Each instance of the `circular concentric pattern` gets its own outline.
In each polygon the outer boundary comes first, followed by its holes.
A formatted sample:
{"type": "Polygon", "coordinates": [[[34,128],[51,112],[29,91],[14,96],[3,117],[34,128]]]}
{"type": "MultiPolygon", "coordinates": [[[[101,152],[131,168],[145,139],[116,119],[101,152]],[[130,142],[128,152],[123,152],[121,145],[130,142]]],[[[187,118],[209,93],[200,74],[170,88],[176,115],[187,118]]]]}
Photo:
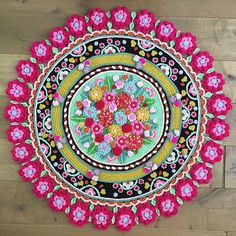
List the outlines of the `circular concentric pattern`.
{"type": "Polygon", "coordinates": [[[9,83],[7,90],[11,103],[5,110],[5,116],[12,125],[7,132],[9,140],[15,145],[12,151],[13,158],[22,164],[19,173],[24,181],[33,182],[34,193],[38,196],[47,198],[50,206],[56,211],[65,211],[72,223],[80,226],[90,221],[99,229],[106,229],[110,224],[114,224],[121,230],[128,230],[138,222],[145,224],[155,221],[157,216],[170,216],[176,214],[179,207],[183,202],[192,200],[196,195],[199,184],[208,183],[212,176],[213,164],[221,160],[223,151],[220,145],[223,138],[229,135],[229,126],[225,121],[225,116],[231,108],[231,100],[222,93],[224,81],[221,74],[216,72],[212,65],[213,59],[211,55],[197,48],[196,39],[192,34],[179,32],[171,22],[159,22],[151,12],[145,10],[130,13],[126,7],[118,7],[109,12],[93,8],[86,17],[73,15],[68,19],[66,27],[54,29],[50,34],[49,40],[34,42],[31,48],[32,55],[29,60],[21,60],[17,66],[18,79],[9,83]]]}

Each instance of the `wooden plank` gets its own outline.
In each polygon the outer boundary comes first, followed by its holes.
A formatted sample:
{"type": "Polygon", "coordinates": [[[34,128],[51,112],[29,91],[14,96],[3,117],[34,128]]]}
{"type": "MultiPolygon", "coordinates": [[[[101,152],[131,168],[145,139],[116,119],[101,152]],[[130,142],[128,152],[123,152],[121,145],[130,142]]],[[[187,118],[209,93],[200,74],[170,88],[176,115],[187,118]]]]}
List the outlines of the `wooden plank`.
{"type": "MultiPolygon", "coordinates": [[[[62,26],[65,24],[66,20],[65,16],[48,13],[25,12],[25,13],[9,11],[3,11],[0,15],[0,31],[5,33],[0,35],[0,53],[27,54],[33,40],[40,40],[48,37],[47,34],[50,30],[57,26],[62,26]]],[[[236,47],[234,43],[235,39],[236,19],[211,19],[181,18],[169,17],[168,20],[173,21],[178,29],[182,31],[190,31],[198,37],[199,46],[204,50],[209,50],[214,56],[216,60],[236,60],[236,47]]],[[[167,18],[160,18],[163,20],[167,20],[167,18]]]]}
{"type": "MultiPolygon", "coordinates": [[[[39,225],[7,224],[0,224],[0,231],[2,236],[9,236],[22,235],[29,236],[27,235],[41,236],[43,231],[43,236],[50,236],[52,235],[63,236],[67,235],[72,236],[79,236],[90,235],[94,234],[94,230],[86,227],[80,228],[75,227],[71,226],[63,226],[57,225],[59,226],[47,225],[39,225]]],[[[149,229],[144,226],[142,228],[134,227],[131,232],[126,233],[122,233],[115,229],[109,229],[105,231],[96,231],[96,235],[104,235],[102,236],[111,235],[115,236],[118,235],[141,236],[145,234],[152,236],[226,236],[226,232],[221,231],[211,231],[189,230],[181,230],[159,229],[149,229]]]]}
{"type": "Polygon", "coordinates": [[[176,0],[169,1],[163,0],[159,0],[158,3],[154,1],[137,0],[135,1],[120,0],[118,4],[116,0],[100,0],[96,1],[96,3],[92,0],[78,0],[62,1],[52,0],[48,1],[46,0],[36,1],[38,0],[24,1],[2,0],[0,3],[0,9],[6,11],[21,12],[46,13],[50,13],[60,15],[66,14],[71,14],[75,12],[79,14],[86,14],[89,9],[95,7],[100,7],[106,10],[111,10],[115,5],[126,6],[131,10],[148,9],[154,12],[158,16],[173,17],[171,16],[180,17],[193,17],[202,18],[206,17],[229,18],[235,18],[235,13],[234,9],[236,5],[234,0],[220,1],[222,0],[212,0],[207,2],[207,5],[205,0],[180,0],[182,1],[176,0]]]}
{"type": "Polygon", "coordinates": [[[234,147],[229,146],[227,147],[226,148],[225,168],[225,187],[228,188],[236,188],[236,157],[235,159],[236,151],[236,147],[234,147]]]}
{"type": "Polygon", "coordinates": [[[227,236],[236,236],[236,231],[229,231],[228,233],[227,231],[227,236]]]}

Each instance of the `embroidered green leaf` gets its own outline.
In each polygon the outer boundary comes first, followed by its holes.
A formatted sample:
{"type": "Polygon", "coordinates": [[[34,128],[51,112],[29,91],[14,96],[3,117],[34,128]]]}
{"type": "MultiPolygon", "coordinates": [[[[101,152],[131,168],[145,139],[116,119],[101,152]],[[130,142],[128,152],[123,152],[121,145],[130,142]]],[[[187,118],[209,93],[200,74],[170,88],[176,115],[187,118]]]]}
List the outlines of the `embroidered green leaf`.
{"type": "Polygon", "coordinates": [[[76,197],[75,197],[71,199],[71,203],[72,205],[76,203],[77,199],[76,197]]]}
{"type": "Polygon", "coordinates": [[[108,22],[107,25],[108,30],[111,30],[112,28],[112,23],[110,22],[108,22]]]}
{"type": "Polygon", "coordinates": [[[24,102],[21,103],[24,107],[28,107],[28,103],[24,102]]]}
{"type": "Polygon", "coordinates": [[[213,139],[214,142],[221,145],[222,143],[222,141],[214,140],[213,139]]]}
{"type": "Polygon", "coordinates": [[[209,163],[206,163],[206,166],[212,169],[213,167],[213,165],[209,163]]]}
{"type": "Polygon", "coordinates": [[[197,161],[200,163],[203,163],[203,161],[201,157],[197,157],[197,161]]]}
{"type": "Polygon", "coordinates": [[[30,57],[30,61],[34,63],[38,62],[37,61],[34,57],[30,57]]]}
{"type": "Polygon", "coordinates": [[[80,115],[81,116],[74,116],[70,119],[77,122],[84,122],[86,118],[84,116],[80,115]]]}
{"type": "Polygon", "coordinates": [[[32,180],[31,183],[35,183],[38,179],[39,178],[36,178],[32,180]]]}
{"type": "Polygon", "coordinates": [[[147,144],[151,144],[153,142],[148,138],[144,138],[144,142],[142,143],[147,144]]]}
{"type": "Polygon", "coordinates": [[[156,212],[158,216],[160,216],[160,212],[158,208],[156,208],[156,212]]]}
{"type": "Polygon", "coordinates": [[[106,14],[109,19],[111,16],[110,11],[107,11],[106,14]]]}
{"type": "Polygon", "coordinates": [[[96,152],[97,148],[97,146],[93,143],[89,146],[88,150],[88,154],[94,154],[96,152]]]}
{"type": "Polygon", "coordinates": [[[134,10],[131,14],[133,20],[136,16],[136,12],[134,10]]]}
{"type": "Polygon", "coordinates": [[[92,218],[93,217],[89,216],[88,222],[92,222],[92,218]]]}
{"type": "Polygon", "coordinates": [[[170,193],[173,195],[175,195],[175,189],[174,188],[170,188],[170,193]]]}
{"type": "Polygon", "coordinates": [[[54,47],[52,49],[53,54],[57,54],[59,52],[58,48],[54,47]]]}
{"type": "Polygon", "coordinates": [[[31,161],[35,161],[39,158],[37,156],[33,156],[35,157],[31,158],[31,161]]]}
{"type": "Polygon", "coordinates": [[[212,95],[212,93],[210,92],[206,92],[208,93],[205,93],[204,97],[206,98],[210,98],[212,95]]]}
{"type": "Polygon", "coordinates": [[[59,189],[60,189],[60,185],[56,185],[53,190],[55,191],[59,189]]]}
{"type": "Polygon", "coordinates": [[[40,175],[41,178],[43,176],[46,175],[46,170],[43,170],[40,175]]]}
{"type": "Polygon", "coordinates": [[[156,33],[155,32],[153,29],[150,33],[150,35],[154,38],[156,33]]]}
{"type": "Polygon", "coordinates": [[[113,213],[116,213],[118,211],[118,207],[116,205],[113,209],[113,213]]]}
{"type": "Polygon", "coordinates": [[[107,76],[106,77],[104,82],[104,86],[106,86],[110,92],[111,89],[112,91],[113,79],[111,77],[107,76]]]}
{"type": "Polygon", "coordinates": [[[134,205],[133,204],[132,208],[131,208],[134,213],[136,213],[137,209],[138,208],[134,205]]]}
{"type": "Polygon", "coordinates": [[[20,82],[24,82],[24,79],[22,78],[17,77],[19,78],[18,79],[20,82]]]}
{"type": "Polygon", "coordinates": [[[195,54],[199,52],[200,50],[200,48],[196,48],[193,53],[195,54]]]}
{"type": "Polygon", "coordinates": [[[213,117],[215,116],[211,113],[207,113],[206,116],[211,119],[215,118],[213,117]]]}
{"type": "Polygon", "coordinates": [[[223,94],[223,93],[222,89],[221,91],[217,91],[216,94],[223,94]]]}
{"type": "Polygon", "coordinates": [[[32,91],[34,88],[33,84],[29,83],[28,82],[28,86],[32,91]]]}
{"type": "Polygon", "coordinates": [[[197,183],[199,182],[193,181],[193,184],[198,187],[201,186],[197,183]]]}
{"type": "Polygon", "coordinates": [[[198,73],[197,76],[199,79],[203,78],[204,76],[204,74],[202,73],[198,73]]]}
{"type": "Polygon", "coordinates": [[[92,33],[93,31],[92,27],[88,26],[87,29],[89,33],[92,33]]]}
{"type": "Polygon", "coordinates": [[[151,203],[154,207],[156,204],[156,200],[154,198],[151,202],[151,203]]]}
{"type": "Polygon", "coordinates": [[[89,207],[90,211],[93,211],[94,209],[94,205],[92,204],[91,203],[89,207]]]}
{"type": "Polygon", "coordinates": [[[74,42],[75,39],[74,36],[70,35],[69,39],[70,39],[71,42],[74,42]]]}
{"type": "Polygon", "coordinates": [[[192,60],[192,55],[191,55],[187,57],[186,60],[189,64],[192,60]]]}
{"type": "Polygon", "coordinates": [[[227,118],[223,115],[218,116],[219,119],[225,119],[227,118]]]}
{"type": "Polygon", "coordinates": [[[32,140],[26,140],[25,143],[27,144],[31,144],[32,142],[32,140]]]}
{"type": "Polygon", "coordinates": [[[44,65],[43,64],[39,64],[39,67],[42,71],[44,69],[44,65]]]}
{"type": "Polygon", "coordinates": [[[173,47],[175,45],[175,41],[173,40],[171,40],[170,43],[170,47],[173,47]]]}
{"type": "Polygon", "coordinates": [[[177,197],[177,201],[181,206],[183,203],[183,202],[181,198],[177,197]]]}
{"type": "Polygon", "coordinates": [[[45,41],[47,45],[51,45],[50,41],[47,39],[45,41]]]}
{"type": "Polygon", "coordinates": [[[52,196],[52,192],[51,192],[47,194],[47,198],[50,198],[52,196]]]}
{"type": "Polygon", "coordinates": [[[179,37],[181,32],[182,31],[177,31],[176,36],[177,37],[179,37]]]}
{"type": "Polygon", "coordinates": [[[131,22],[129,27],[131,31],[132,30],[134,29],[134,24],[135,23],[131,22]]]}
{"type": "Polygon", "coordinates": [[[155,99],[146,98],[144,102],[145,103],[149,105],[151,105],[155,103],[155,99]]]}
{"type": "Polygon", "coordinates": [[[211,68],[207,70],[207,73],[211,73],[216,69],[213,68],[211,68]]]}
{"type": "Polygon", "coordinates": [[[135,221],[137,225],[139,224],[138,219],[138,217],[135,217],[135,221]]]}
{"type": "Polygon", "coordinates": [[[191,175],[188,173],[186,173],[185,176],[190,179],[191,179],[191,175]]]}
{"type": "Polygon", "coordinates": [[[90,21],[88,20],[90,19],[86,16],[84,17],[86,22],[90,21]]]}
{"type": "Polygon", "coordinates": [[[30,125],[26,122],[22,122],[22,124],[21,122],[22,126],[28,127],[30,125]]]}
{"type": "Polygon", "coordinates": [[[157,20],[155,23],[155,27],[157,27],[160,21],[161,20],[157,20]]]}
{"type": "Polygon", "coordinates": [[[113,216],[111,222],[112,220],[112,224],[116,223],[115,222],[115,216],[113,216]]]}
{"type": "Polygon", "coordinates": [[[70,207],[67,207],[65,211],[65,214],[68,214],[70,211],[70,207]]]}
{"type": "Polygon", "coordinates": [[[69,32],[69,29],[66,27],[63,28],[68,32],[69,32]]]}

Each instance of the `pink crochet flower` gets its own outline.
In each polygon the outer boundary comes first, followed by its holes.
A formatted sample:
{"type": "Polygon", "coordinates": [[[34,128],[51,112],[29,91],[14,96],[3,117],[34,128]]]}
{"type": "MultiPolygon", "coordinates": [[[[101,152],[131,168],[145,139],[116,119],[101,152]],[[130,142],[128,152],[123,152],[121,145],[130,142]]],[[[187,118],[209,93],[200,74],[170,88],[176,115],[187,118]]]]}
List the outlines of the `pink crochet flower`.
{"type": "Polygon", "coordinates": [[[106,11],[100,8],[93,8],[93,9],[89,11],[88,15],[89,21],[88,20],[88,25],[92,27],[93,30],[97,30],[106,29],[107,24],[108,20],[106,15],[106,11]]]}
{"type": "Polygon", "coordinates": [[[193,184],[192,180],[188,179],[181,179],[176,185],[175,187],[176,191],[176,195],[182,199],[184,201],[190,201],[195,197],[197,196],[197,187],[193,184]]]}
{"type": "Polygon", "coordinates": [[[34,180],[34,179],[39,177],[42,170],[43,169],[41,163],[39,161],[35,161],[33,162],[28,162],[27,164],[23,165],[19,171],[19,175],[20,175],[23,181],[28,181],[30,182],[34,180]]]}
{"type": "Polygon", "coordinates": [[[8,118],[9,123],[14,122],[21,122],[27,119],[28,114],[28,110],[27,108],[20,104],[13,104],[11,103],[4,109],[5,113],[4,115],[7,120],[8,118]]]}
{"type": "Polygon", "coordinates": [[[142,203],[144,204],[139,204],[137,207],[137,213],[138,221],[141,223],[146,225],[152,222],[155,222],[157,216],[156,211],[154,206],[148,203],[142,203]]]}
{"type": "Polygon", "coordinates": [[[162,216],[169,217],[176,215],[179,207],[179,203],[177,201],[176,196],[172,195],[168,194],[170,193],[166,193],[161,196],[157,198],[157,206],[162,216]]]}
{"type": "Polygon", "coordinates": [[[192,177],[192,179],[200,184],[205,184],[209,183],[210,179],[211,181],[212,175],[212,169],[206,166],[205,163],[200,163],[202,164],[197,164],[193,165],[192,170],[191,168],[190,173],[192,177]]]}
{"type": "Polygon", "coordinates": [[[179,37],[175,40],[175,46],[176,51],[180,52],[182,54],[192,54],[193,52],[197,47],[196,41],[196,37],[190,33],[185,33],[181,32],[179,37]]]}
{"type": "Polygon", "coordinates": [[[54,183],[53,179],[49,176],[43,176],[45,177],[41,177],[34,183],[33,188],[34,195],[35,194],[39,197],[41,198],[47,196],[48,193],[52,192],[54,187],[54,183]]]}
{"type": "Polygon", "coordinates": [[[17,65],[16,68],[17,72],[19,77],[24,79],[25,82],[35,82],[39,74],[39,70],[38,69],[37,64],[32,63],[30,60],[20,60],[17,65]]]}
{"type": "Polygon", "coordinates": [[[112,218],[113,214],[110,212],[108,208],[104,206],[98,206],[100,205],[96,206],[92,212],[92,221],[94,225],[95,225],[97,229],[102,229],[104,230],[108,228],[111,223],[112,218]]]}
{"type": "Polygon", "coordinates": [[[61,49],[68,45],[69,41],[69,37],[68,34],[64,28],[57,27],[55,28],[54,29],[54,30],[50,32],[50,41],[53,47],[57,47],[61,49]]]}
{"type": "Polygon", "coordinates": [[[80,37],[87,33],[86,27],[86,23],[84,17],[77,15],[73,15],[68,18],[66,26],[69,30],[69,31],[71,34],[77,36],[75,37],[80,37]]]}
{"type": "Polygon", "coordinates": [[[225,120],[221,120],[221,119],[216,118],[214,119],[209,121],[207,125],[207,132],[213,140],[221,140],[225,139],[223,138],[229,136],[229,128],[230,128],[228,124],[225,120]]]}
{"type": "Polygon", "coordinates": [[[216,162],[220,162],[223,155],[223,150],[220,146],[220,145],[212,141],[209,141],[204,144],[203,145],[200,152],[200,156],[201,156],[204,162],[207,162],[211,164],[215,164],[216,162]]]}
{"type": "Polygon", "coordinates": [[[166,42],[170,41],[175,38],[176,30],[176,28],[172,22],[164,21],[159,23],[156,29],[156,37],[162,41],[166,42]]]}
{"type": "Polygon", "coordinates": [[[33,43],[30,50],[33,57],[36,58],[38,63],[44,63],[49,61],[53,56],[52,51],[52,47],[45,43],[47,42],[43,41],[40,41],[38,42],[33,42],[33,43]]]}
{"type": "Polygon", "coordinates": [[[122,231],[129,231],[135,224],[135,216],[133,212],[132,212],[130,208],[128,208],[122,207],[124,208],[120,208],[115,215],[115,223],[118,229],[122,231]]]}
{"type": "Polygon", "coordinates": [[[17,102],[21,102],[28,101],[30,97],[30,90],[27,85],[26,83],[22,83],[18,80],[16,78],[16,80],[8,82],[8,88],[6,90],[6,94],[9,96],[10,100],[16,101],[17,102]]]}
{"type": "Polygon", "coordinates": [[[224,86],[225,82],[221,73],[218,73],[214,71],[214,72],[207,74],[205,74],[204,78],[201,82],[205,90],[205,91],[214,93],[223,89],[223,84],[224,86]]]}
{"type": "Polygon", "coordinates": [[[12,156],[14,160],[19,162],[22,163],[27,161],[31,159],[35,154],[34,147],[33,149],[32,145],[23,143],[21,144],[20,144],[16,146],[15,145],[11,151],[12,156]]]}
{"type": "Polygon", "coordinates": [[[74,205],[71,205],[69,214],[68,215],[69,219],[70,218],[71,223],[77,226],[82,226],[87,223],[88,223],[89,218],[90,214],[90,211],[87,203],[83,202],[78,202],[74,205]]]}
{"type": "Polygon", "coordinates": [[[228,112],[228,111],[232,109],[231,99],[223,94],[215,94],[217,95],[213,95],[207,102],[207,107],[208,111],[216,116],[222,115],[226,115],[228,112]]]}
{"type": "Polygon", "coordinates": [[[156,21],[154,13],[151,12],[147,10],[142,10],[138,12],[134,20],[134,24],[137,32],[138,31],[139,31],[145,34],[150,32],[151,31],[155,28],[155,25],[156,21]]]}
{"type": "Polygon", "coordinates": [[[8,140],[14,144],[20,143],[24,142],[28,137],[29,139],[29,130],[28,128],[21,125],[12,125],[7,131],[8,140]]]}
{"type": "Polygon", "coordinates": [[[204,51],[201,51],[193,55],[191,65],[193,68],[195,72],[200,73],[206,73],[208,69],[212,68],[213,64],[212,64],[214,60],[213,58],[208,52],[204,51]]]}
{"type": "Polygon", "coordinates": [[[53,194],[49,199],[48,203],[51,208],[55,211],[57,212],[61,211],[65,211],[65,209],[69,206],[70,202],[70,196],[69,192],[61,189],[53,192],[53,194]]]}
{"type": "Polygon", "coordinates": [[[111,15],[110,19],[112,23],[114,29],[124,29],[128,27],[131,22],[131,15],[127,7],[116,7],[111,11],[111,15]]]}

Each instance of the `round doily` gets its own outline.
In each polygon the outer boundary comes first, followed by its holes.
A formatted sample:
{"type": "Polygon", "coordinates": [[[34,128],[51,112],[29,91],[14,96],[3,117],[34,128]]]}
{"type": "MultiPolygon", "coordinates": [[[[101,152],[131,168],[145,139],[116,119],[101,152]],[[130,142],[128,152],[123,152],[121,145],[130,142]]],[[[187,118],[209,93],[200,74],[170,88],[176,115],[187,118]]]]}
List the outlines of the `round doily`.
{"type": "Polygon", "coordinates": [[[147,224],[154,221],[158,217],[175,215],[184,201],[191,201],[197,194],[197,187],[201,184],[208,183],[212,176],[213,164],[221,160],[224,151],[220,146],[222,139],[229,134],[229,126],[225,121],[225,116],[232,107],[230,99],[223,94],[222,89],[224,82],[222,74],[215,71],[213,67],[213,58],[207,51],[201,51],[197,46],[196,37],[191,34],[177,31],[173,23],[156,19],[153,13],[146,10],[131,12],[125,7],[117,7],[109,12],[96,8],[91,10],[86,17],[76,15],[70,16],[65,27],[54,29],[47,40],[32,43],[30,51],[32,56],[27,60],[20,60],[17,67],[18,78],[10,82],[6,91],[11,101],[5,110],[5,116],[12,125],[7,132],[9,141],[13,143],[12,156],[21,166],[19,173],[23,181],[33,182],[33,191],[39,197],[47,198],[50,207],[56,211],[64,211],[72,223],[79,226],[91,222],[99,229],[107,229],[110,224],[114,224],[121,230],[129,231],[133,225],[140,223],[147,224]]]}

